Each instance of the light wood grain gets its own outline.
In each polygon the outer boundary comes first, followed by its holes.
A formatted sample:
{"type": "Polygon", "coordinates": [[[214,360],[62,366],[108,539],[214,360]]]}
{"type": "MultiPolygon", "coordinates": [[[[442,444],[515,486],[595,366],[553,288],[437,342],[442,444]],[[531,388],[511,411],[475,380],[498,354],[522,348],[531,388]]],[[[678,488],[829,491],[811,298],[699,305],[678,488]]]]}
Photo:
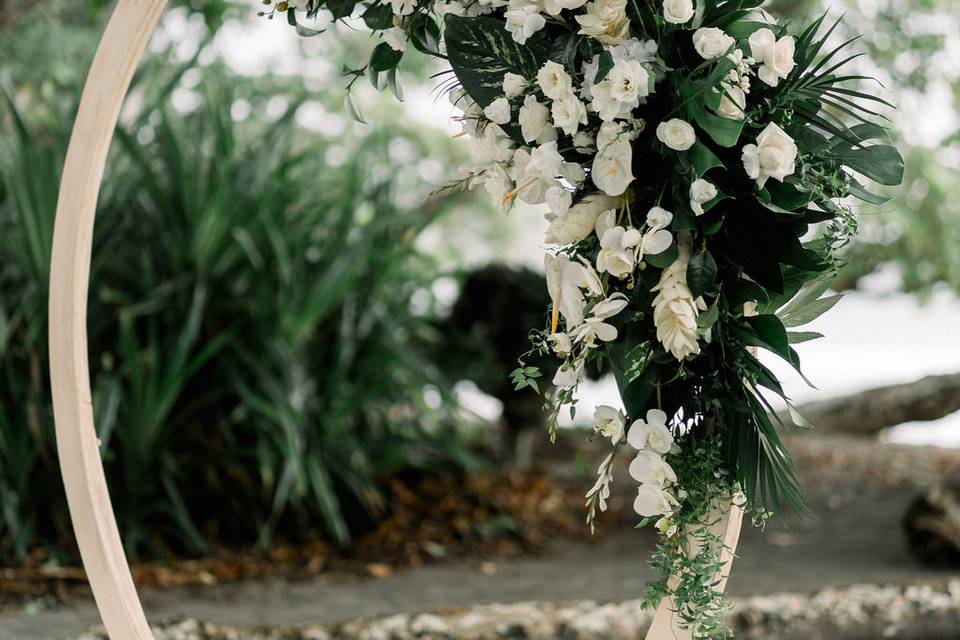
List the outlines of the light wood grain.
{"type": "Polygon", "coordinates": [[[53,241],[49,306],[49,332],[51,379],[59,459],[74,528],[86,572],[108,634],[114,640],[149,640],[153,638],[137,595],[119,535],[105,479],[93,417],[89,377],[86,329],[86,314],[93,228],[99,190],[107,155],[119,113],[133,75],[167,0],[119,0],[99,45],[86,82],[66,158],[61,181],[53,241]]]}

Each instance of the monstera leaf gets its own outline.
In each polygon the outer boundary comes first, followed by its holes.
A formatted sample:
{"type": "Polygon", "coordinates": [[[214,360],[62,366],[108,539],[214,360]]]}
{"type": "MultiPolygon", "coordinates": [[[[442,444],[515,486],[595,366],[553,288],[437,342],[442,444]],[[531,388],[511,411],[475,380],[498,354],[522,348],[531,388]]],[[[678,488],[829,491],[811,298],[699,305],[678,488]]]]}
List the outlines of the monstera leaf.
{"type": "Polygon", "coordinates": [[[445,19],[445,40],[450,64],[456,76],[465,90],[481,107],[485,107],[503,94],[502,84],[505,73],[511,72],[532,80],[548,56],[548,47],[542,38],[531,38],[523,45],[516,43],[504,26],[503,22],[486,17],[462,17],[448,14],[445,19]]]}

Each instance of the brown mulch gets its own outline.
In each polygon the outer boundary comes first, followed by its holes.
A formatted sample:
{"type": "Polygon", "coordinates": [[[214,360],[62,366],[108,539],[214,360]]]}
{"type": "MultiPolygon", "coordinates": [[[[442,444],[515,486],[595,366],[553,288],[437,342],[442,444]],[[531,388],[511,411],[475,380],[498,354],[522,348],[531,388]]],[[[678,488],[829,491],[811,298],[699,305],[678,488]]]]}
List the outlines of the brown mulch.
{"type": "MultiPolygon", "coordinates": [[[[429,477],[410,484],[394,478],[386,488],[391,514],[372,531],[356,539],[350,548],[342,549],[326,543],[294,544],[277,543],[265,553],[219,547],[213,557],[201,559],[172,559],[133,565],[134,580],[142,588],[163,588],[201,584],[215,584],[270,577],[304,580],[326,572],[385,577],[397,569],[444,559],[475,559],[481,562],[481,571],[492,560],[539,553],[556,537],[585,536],[582,482],[564,485],[540,472],[512,472],[502,475],[451,475],[429,477]]],[[[53,597],[61,601],[88,591],[83,568],[50,566],[42,552],[36,552],[24,567],[0,568],[0,605],[20,604],[39,597],[53,597]]]]}

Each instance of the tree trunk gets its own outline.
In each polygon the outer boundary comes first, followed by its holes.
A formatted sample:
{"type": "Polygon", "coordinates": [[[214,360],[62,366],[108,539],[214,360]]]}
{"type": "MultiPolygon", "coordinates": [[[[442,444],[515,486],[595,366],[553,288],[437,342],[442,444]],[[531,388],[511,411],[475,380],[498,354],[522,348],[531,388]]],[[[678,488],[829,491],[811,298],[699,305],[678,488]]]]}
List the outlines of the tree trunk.
{"type": "MultiPolygon", "coordinates": [[[[884,429],[908,422],[937,420],[960,410],[960,373],[946,375],[928,376],[916,382],[886,386],[864,391],[850,396],[809,403],[800,407],[799,412],[821,433],[843,433],[859,435],[873,435],[884,429]]],[[[794,422],[786,411],[778,415],[787,424],[794,422]]]]}

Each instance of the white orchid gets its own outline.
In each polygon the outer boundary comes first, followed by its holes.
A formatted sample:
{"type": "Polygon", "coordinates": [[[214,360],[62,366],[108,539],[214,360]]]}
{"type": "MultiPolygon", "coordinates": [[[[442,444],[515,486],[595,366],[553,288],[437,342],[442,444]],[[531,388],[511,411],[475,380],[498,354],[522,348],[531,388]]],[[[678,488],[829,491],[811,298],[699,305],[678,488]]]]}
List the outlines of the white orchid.
{"type": "Polygon", "coordinates": [[[675,508],[679,506],[675,498],[666,490],[660,487],[653,485],[641,485],[638,489],[638,494],[634,502],[634,509],[637,514],[645,518],[649,517],[666,516],[672,513],[675,508]]]}
{"type": "Polygon", "coordinates": [[[660,454],[650,450],[639,450],[629,466],[629,473],[634,480],[643,484],[661,487],[675,483],[677,479],[676,473],[660,454]]]}
{"type": "Polygon", "coordinates": [[[632,274],[636,266],[635,248],[642,242],[642,235],[636,228],[627,228],[620,226],[615,226],[606,230],[600,238],[600,250],[596,259],[597,269],[600,273],[607,273],[619,279],[623,279],[632,274]]]}
{"type": "Polygon", "coordinates": [[[528,144],[536,142],[541,144],[556,140],[557,136],[555,129],[550,124],[550,112],[546,105],[539,102],[534,94],[530,94],[525,97],[524,102],[519,111],[518,119],[521,129],[521,135],[528,144]]]}
{"type": "Polygon", "coordinates": [[[667,424],[668,418],[666,413],[658,409],[650,409],[646,415],[646,420],[636,420],[630,427],[627,441],[630,446],[639,451],[648,449],[658,454],[663,455],[670,453],[674,443],[674,439],[667,424]]]}
{"type": "Polygon", "coordinates": [[[545,202],[547,190],[558,183],[556,177],[559,173],[563,158],[558,152],[556,142],[550,142],[528,150],[521,148],[514,153],[514,164],[516,188],[516,196],[528,204],[540,204],[545,202]]]}
{"type": "Polygon", "coordinates": [[[627,417],[623,412],[609,406],[604,405],[600,405],[596,407],[594,414],[595,432],[605,437],[610,438],[612,444],[619,442],[623,435],[627,417]]]}

